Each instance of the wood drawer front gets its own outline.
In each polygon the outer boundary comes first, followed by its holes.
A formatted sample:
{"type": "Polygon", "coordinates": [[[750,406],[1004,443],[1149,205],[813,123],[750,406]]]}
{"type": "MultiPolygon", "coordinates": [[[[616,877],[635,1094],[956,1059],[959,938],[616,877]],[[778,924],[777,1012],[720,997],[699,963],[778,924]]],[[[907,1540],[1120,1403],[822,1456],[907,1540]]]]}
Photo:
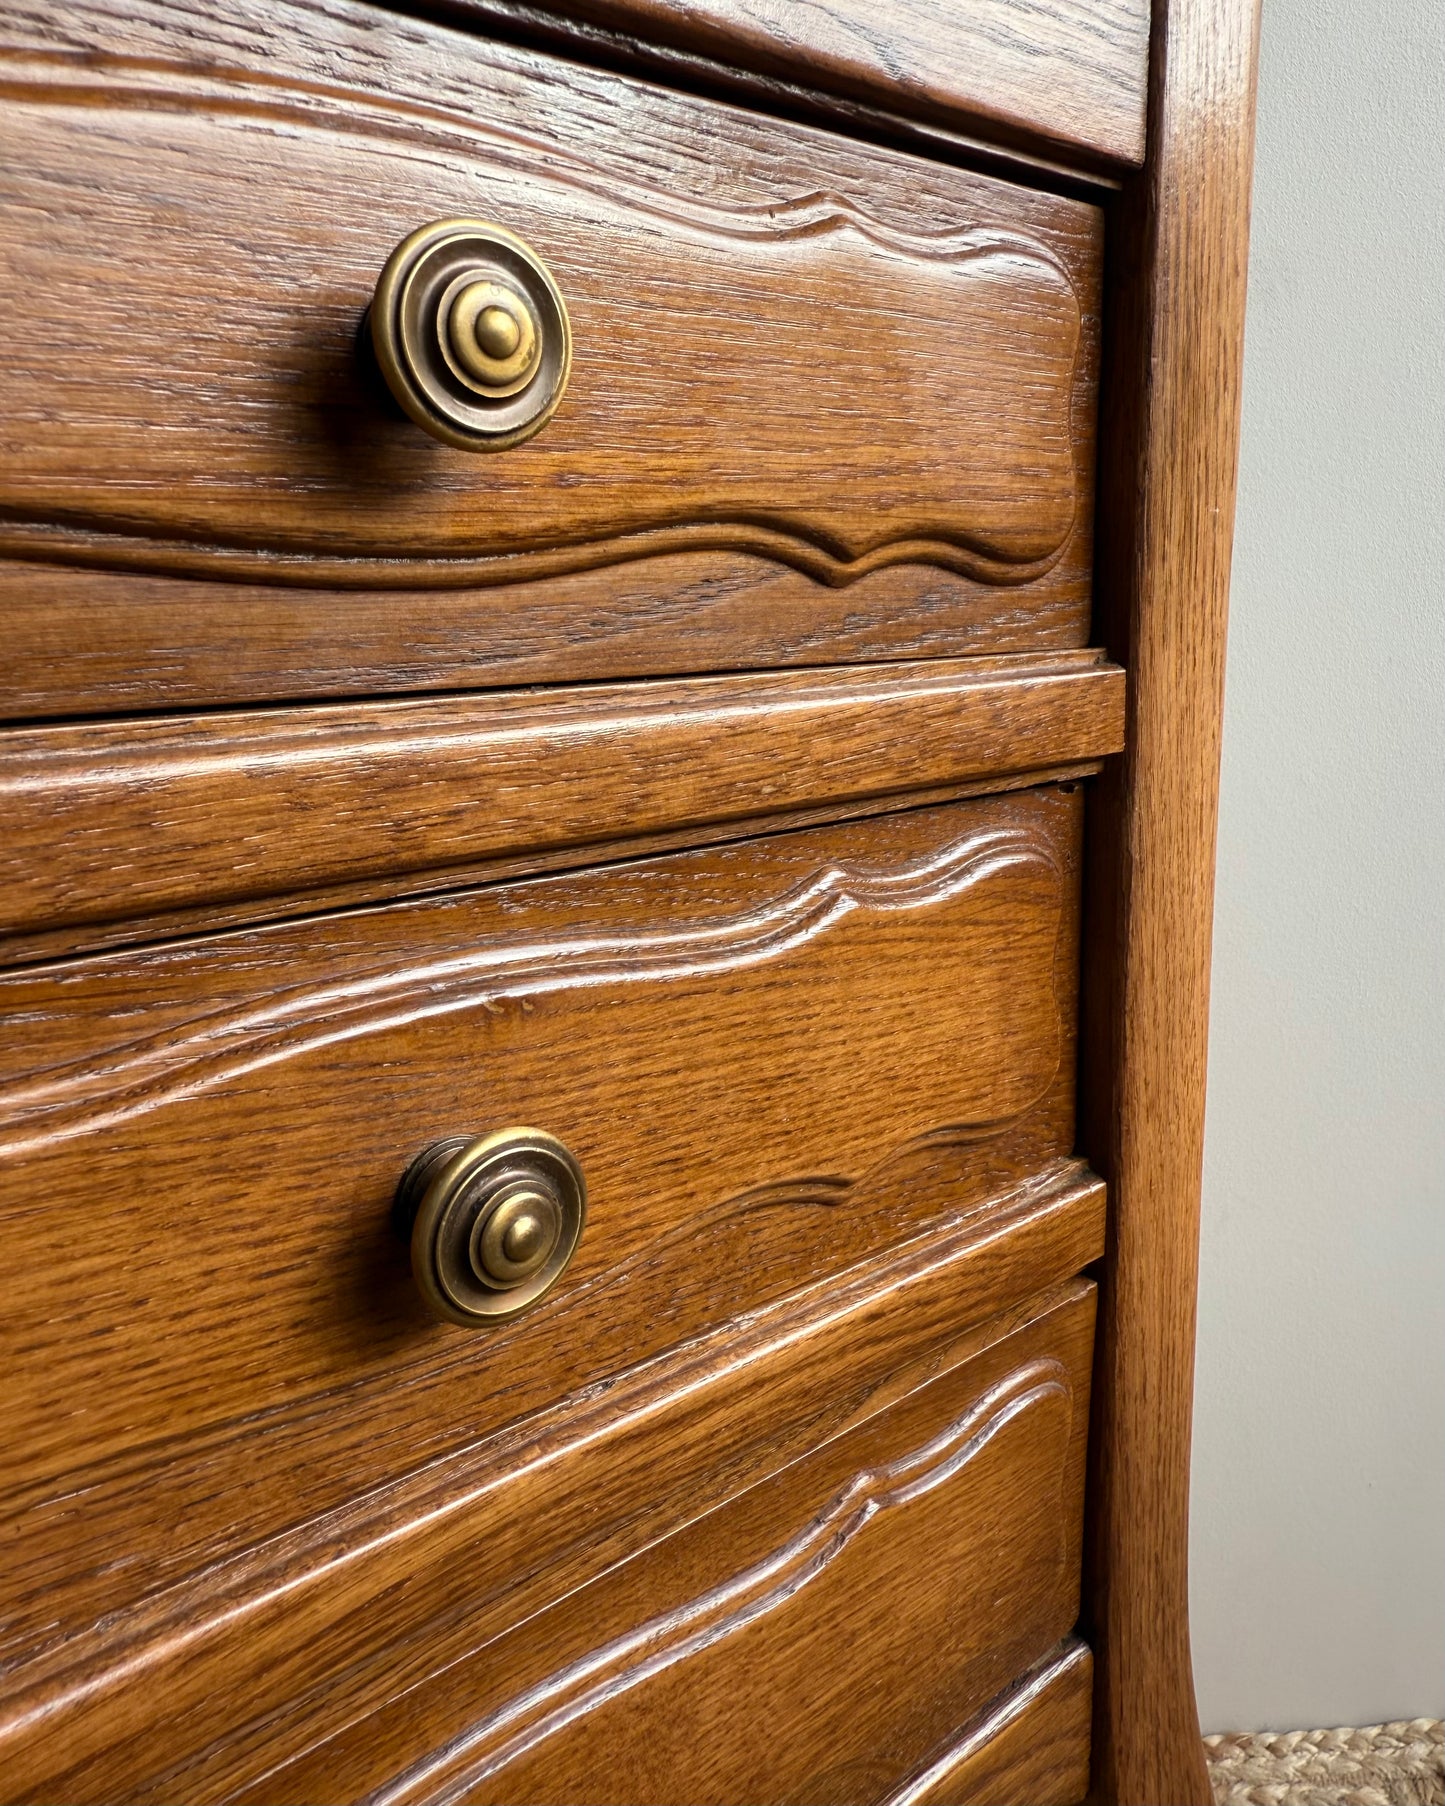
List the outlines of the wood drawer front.
{"type": "MultiPolygon", "coordinates": [[[[945,1224],[846,1279],[752,1314],[622,1383],[521,1423],[229,1558],[221,1558],[82,1627],[45,1622],[41,1637],[6,1636],[11,1655],[0,1689],[0,1797],[10,1799],[234,1801],[255,1785],[263,1798],[341,1799],[393,1773],[512,1697],[508,1668],[493,1659],[506,1638],[588,1584],[975,1358],[984,1356],[1002,1418],[1057,1414],[1058,1387],[1036,1385],[1042,1359],[1083,1417],[1077,1370],[1053,1364],[1092,1290],[1071,1274],[1101,1254],[1103,1187],[1080,1173],[990,1221],[945,1224]],[[333,1770],[322,1787],[306,1777],[308,1753],[323,1751],[333,1770]]],[[[1016,1765],[1006,1746],[1041,1687],[1034,1669],[933,1752],[912,1782],[937,1788],[941,1771],[975,1771],[986,1747],[1006,1773],[1016,1765]]],[[[1047,1545],[1039,1592],[1052,1600],[1074,1586],[1069,1487],[1047,1476],[1026,1520],[1047,1545]],[[1049,1497],[1066,1513],[1048,1538],[1049,1497]]],[[[162,1472],[142,1473],[152,1537],[187,1521],[162,1472]]],[[[26,1548],[7,1537],[7,1548],[25,1573],[26,1548]]]]}
{"type": "MultiPolygon", "coordinates": [[[[381,911],[100,958],[0,981],[8,1078],[2,1140],[9,1249],[3,1334],[20,1352],[7,1434],[11,1457],[40,1474],[298,1402],[322,1388],[371,1386],[377,1411],[409,1375],[395,1431],[413,1453],[465,1413],[473,1430],[592,1382],[728,1315],[869,1257],[912,1228],[1032,1175],[1071,1150],[1080,786],[1032,791],[381,911]],[[589,1180],[589,1227],[566,1279],[544,1306],[508,1329],[477,1338],[425,1324],[389,1216],[392,1190],[411,1157],[440,1137],[511,1125],[546,1128],[576,1152],[589,1180]],[[72,1211],[83,1206],[91,1229],[77,1241],[72,1211]]],[[[366,1413],[366,1446],[384,1447],[382,1426],[366,1413]]]]}
{"type": "MultiPolygon", "coordinates": [[[[781,6],[744,0],[552,0],[544,9],[634,34],[643,53],[664,46],[801,87],[867,100],[917,121],[935,119],[1013,142],[1021,134],[1130,163],[1142,163],[1150,10],[1146,0],[1039,0],[1025,8],[1014,0],[969,0],[968,4],[941,5],[935,0],[823,0],[820,4],[781,6]]],[[[509,12],[508,0],[458,0],[459,7],[484,19],[509,12]]]]}
{"type": "Polygon", "coordinates": [[[928,1765],[936,1745],[1070,1632],[1078,1612],[1083,1485],[1094,1308],[1093,1287],[1081,1286],[1067,1302],[896,1405],[594,1582],[240,1797],[259,1803],[359,1796],[405,1806],[471,1801],[708,1802],[879,1802],[928,1765]]]}
{"type": "Polygon", "coordinates": [[[199,63],[192,9],[152,2],[6,14],[0,226],[12,248],[0,289],[20,355],[0,359],[0,546],[16,560],[73,561],[108,572],[96,590],[27,562],[5,567],[10,714],[114,707],[147,671],[151,703],[518,680],[1083,643],[1091,553],[1101,221],[1098,208],[676,95],[343,0],[333,8],[227,3],[207,12],[216,58],[199,63]],[[405,232],[454,213],[492,217],[529,240],[553,268],[574,318],[574,373],[559,414],[536,440],[485,457],[437,444],[393,408],[358,356],[357,338],[381,264],[405,232]],[[83,624],[84,659],[56,669],[57,609],[83,624]]]}
{"type": "Polygon", "coordinates": [[[14,728],[0,736],[0,813],[8,829],[0,857],[0,957],[14,962],[376,900],[691,843],[876,811],[884,798],[936,801],[1088,771],[1124,744],[1124,672],[1091,652],[1079,652],[569,688],[423,700],[14,728]]]}
{"type": "MultiPolygon", "coordinates": [[[[0,1206],[10,1252],[0,1289],[14,1560],[8,1635],[16,1645],[125,1612],[142,1595],[167,1622],[169,1589],[206,1570],[212,1587],[251,1587],[254,1549],[405,1475],[439,1472],[540,1410],[570,1417],[599,1384],[644,1386],[652,1363],[932,1232],[1012,1223],[1063,1208],[1079,1189],[1072,1148],[1080,788],[1047,788],[410,905],[74,962],[0,981],[0,1006],[25,1032],[5,1034],[0,1206]],[[392,1189],[411,1156],[439,1136],[530,1122],[563,1137],[588,1173],[590,1220],[572,1267],[535,1313],[494,1332],[453,1330],[426,1320],[389,1219],[392,1189]]],[[[434,1482],[417,1480],[385,1511],[406,1518],[434,1482]]]]}
{"type": "Polygon", "coordinates": [[[1093,1657],[1087,1646],[1072,1636],[1042,1659],[939,1750],[885,1802],[885,1806],[1065,1806],[1077,1806],[1088,1795],[1090,1775],[1093,1657]]]}

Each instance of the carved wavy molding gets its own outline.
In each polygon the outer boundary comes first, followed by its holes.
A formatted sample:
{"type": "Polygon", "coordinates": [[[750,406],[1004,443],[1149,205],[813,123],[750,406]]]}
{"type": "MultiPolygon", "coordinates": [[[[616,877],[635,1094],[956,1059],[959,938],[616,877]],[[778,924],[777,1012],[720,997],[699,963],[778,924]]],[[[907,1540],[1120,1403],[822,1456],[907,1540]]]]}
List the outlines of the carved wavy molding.
{"type": "Polygon", "coordinates": [[[609,538],[492,555],[347,557],[264,546],[149,537],[89,520],[75,523],[7,518],[0,509],[0,555],[45,563],[73,564],[89,568],[329,590],[445,590],[495,587],[571,575],[681,554],[742,554],[792,569],[828,588],[845,588],[880,571],[920,563],[994,587],[1017,587],[1036,581],[1059,564],[1069,533],[1043,558],[1010,564],[963,542],[911,538],[881,545],[853,558],[798,529],[742,519],[684,523],[609,538]]]}
{"type": "MultiPolygon", "coordinates": [[[[940,1802],[958,1797],[958,1772],[1013,1725],[1026,1718],[1039,1703],[1076,1678],[1087,1693],[1093,1656],[1085,1644],[1070,1637],[1024,1673],[1016,1682],[967,1724],[952,1743],[905,1783],[878,1802],[878,1806],[939,1806],[940,1802]]],[[[1087,1768],[1087,1746],[1082,1739],[1084,1755],[1083,1767],[1087,1768]]]]}
{"type": "Polygon", "coordinates": [[[90,1134],[320,1048],[433,1018],[539,995],[616,984],[645,984],[710,976],[778,960],[812,942],[857,911],[888,913],[933,908],[1012,870],[1033,866],[1048,874],[1062,900],[1063,875],[1050,848],[1023,830],[1005,829],[968,836],[917,862],[887,873],[836,863],[755,909],[677,930],[571,936],[515,943],[490,939],[483,946],[427,962],[366,967],[334,983],[314,982],[285,987],[245,1004],[216,1010],[35,1074],[0,1091],[0,1158],[16,1158],[67,1138],[90,1134]]]}
{"type": "Polygon", "coordinates": [[[713,236],[763,243],[849,230],[900,254],[949,262],[984,254],[1018,255],[1048,267],[1064,287],[1072,288],[1061,264],[1041,242],[1018,231],[999,227],[905,230],[876,217],[854,201],[824,189],[772,203],[722,207],[693,196],[663,194],[554,141],[522,133],[443,106],[251,68],[199,68],[186,62],[89,52],[0,50],[0,96],[13,101],[72,105],[136,107],[270,117],[368,138],[386,134],[430,144],[446,134],[455,149],[485,148],[490,158],[534,175],[542,167],[549,179],[581,188],[608,202],[713,236]]]}
{"type": "MultiPolygon", "coordinates": [[[[602,1298],[628,1284],[645,1269],[665,1269],[674,1253],[710,1244],[718,1232],[775,1211],[821,1209],[843,1211],[887,1171],[926,1149],[942,1150],[986,1142],[1023,1120],[1044,1099],[1057,1073],[1057,1057],[1045,1076],[1020,1108],[1006,1116],[975,1124],[943,1125],[890,1150],[858,1175],[798,1175],[718,1200],[702,1208],[592,1278],[577,1284],[553,1305],[551,1321],[559,1329],[570,1318],[593,1312],[602,1298]]],[[[992,1209],[994,1200],[974,1208],[992,1209]]]]}
{"type": "MultiPolygon", "coordinates": [[[[0,51],[0,94],[11,101],[94,109],[113,107],[263,119],[297,128],[447,149],[666,224],[673,231],[767,248],[851,235],[889,257],[1029,281],[1041,305],[1057,307],[1066,319],[1071,390],[1083,314],[1069,274],[1047,245],[1025,232],[1000,226],[905,230],[853,199],[821,188],[774,203],[723,207],[694,196],[661,193],[564,146],[417,99],[246,68],[201,70],[177,61],[90,53],[0,51]]],[[[762,513],[717,507],[703,517],[665,518],[636,530],[547,537],[535,544],[491,552],[342,551],[315,536],[258,537],[214,531],[153,530],[115,512],[55,510],[37,518],[21,507],[0,505],[0,549],[8,556],[105,568],[305,587],[408,589],[487,587],[564,575],[683,553],[743,554],[795,569],[822,585],[842,588],[894,565],[926,564],[992,587],[1033,583],[1056,566],[1072,536],[1078,499],[1071,465],[1067,515],[1031,544],[1007,547],[964,524],[949,532],[886,537],[862,522],[846,534],[781,508],[762,513]]]]}
{"type": "MultiPolygon", "coordinates": [[[[595,1311],[600,1296],[625,1284],[641,1267],[667,1265],[669,1253],[690,1243],[707,1244],[718,1227],[754,1210],[840,1208],[882,1174],[928,1149],[945,1149],[986,1141],[1027,1115],[1032,1103],[1019,1116],[980,1126],[943,1126],[896,1145],[856,1177],[801,1176],[715,1201],[633,1254],[573,1288],[552,1310],[547,1321],[556,1327],[573,1315],[595,1311]]],[[[153,1484],[159,1474],[198,1459],[207,1464],[223,1449],[234,1453],[241,1442],[257,1436],[273,1447],[287,1432],[330,1421],[338,1402],[345,1400],[365,1411],[365,1399],[396,1384],[395,1369],[380,1376],[318,1389],[279,1405],[151,1443],[101,1465],[69,1470],[30,1491],[6,1494],[5,1505],[11,1513],[42,1508],[87,1492],[124,1491],[138,1475],[153,1484]]],[[[510,1443],[507,1435],[487,1438],[441,1457],[421,1474],[405,1474],[377,1489],[368,1502],[367,1517],[408,1516],[418,1505],[402,1503],[424,1479],[428,1500],[466,1491],[461,1474],[484,1467],[510,1443]]],[[[1075,1159],[1055,1160],[1009,1190],[986,1196],[949,1217],[943,1227],[963,1234],[985,1220],[1000,1229],[1053,1195],[1077,1185],[1086,1169],[1075,1159]]],[[[304,1541],[328,1550],[344,1539],[341,1524],[355,1525],[355,1512],[344,1506],[317,1519],[304,1541]]],[[[467,1373],[476,1361],[473,1345],[458,1344],[452,1353],[429,1358],[427,1371],[442,1385],[450,1372],[467,1373]]],[[[657,1373],[666,1372],[675,1359],[686,1365],[688,1343],[658,1358],[657,1373]]],[[[252,1566],[258,1550],[233,1557],[233,1563],[252,1566]]],[[[774,1299],[761,1307],[760,1322],[782,1306],[774,1299]]],[[[225,1562],[207,1573],[206,1586],[230,1564],[225,1562]]],[[[276,1542],[290,1549],[296,1539],[287,1537],[276,1542]]],[[[718,1332],[706,1332],[698,1348],[718,1332]]]]}
{"type": "MultiPolygon", "coordinates": [[[[700,1654],[790,1603],[848,1553],[872,1523],[889,1513],[900,1512],[954,1478],[1012,1423],[1049,1401],[1059,1401],[1071,1419],[1074,1398],[1067,1369],[1058,1360],[1044,1357],[1021,1366],[983,1394],[968,1411],[929,1443],[889,1464],[863,1471],[839,1491],[807,1526],[767,1556],[715,1588],[612,1641],[525,1692],[366,1797],[366,1806],[437,1806],[463,1798],[486,1779],[580,1718],[666,1669],[700,1654]]],[[[1059,1562],[1063,1561],[1062,1512],[1058,1512],[1059,1562]]]]}
{"type": "MultiPolygon", "coordinates": [[[[405,1548],[408,1568],[462,1559],[474,1546],[481,1511],[493,1533],[518,1509],[530,1520],[541,1507],[530,1482],[566,1486],[569,1458],[586,1449],[589,1462],[621,1461],[620,1473],[633,1471],[625,1451],[633,1426],[645,1424],[661,1435],[671,1414],[687,1417],[691,1398],[715,1392],[724,1410],[780,1360],[790,1364],[808,1344],[846,1340],[884,1301],[907,1321],[928,1321],[927,1296],[945,1287],[952,1311],[982,1315],[973,1265],[983,1277],[998,1244],[1051,1234],[1048,1225],[1062,1218],[1096,1222],[1097,1245],[1080,1246],[1071,1268],[1102,1251],[1102,1189],[1079,1161],[1058,1161],[953,1222],[935,1227],[852,1276],[844,1275],[760,1308],[619,1376],[608,1388],[586,1391],[426,1463],[311,1519],[207,1565],[87,1624],[58,1631],[48,1642],[28,1639],[28,1661],[0,1679],[0,1748],[129,1688],[149,1688],[177,1660],[200,1675],[219,1662],[218,1683],[235,1660],[236,1638],[277,1610],[315,1612],[328,1590],[350,1618],[368,1597],[379,1603],[395,1593],[398,1553],[405,1548]]],[[[194,1455],[209,1475],[221,1444],[236,1456],[245,1440],[258,1438],[268,1461],[277,1460],[276,1434],[288,1420],[331,1418],[336,1395],[325,1393],[179,1443],[179,1449],[142,1451],[139,1470],[74,1476],[54,1503],[70,1509],[88,1484],[124,1490],[138,1478],[153,1489],[172,1464],[194,1455]]],[[[958,1471],[944,1435],[889,1470],[882,1489],[914,1485],[939,1466],[958,1471]]],[[[624,1517],[635,1508],[613,1494],[602,1488],[624,1517]]],[[[809,1447],[819,1434],[810,1412],[809,1447]]],[[[448,1366],[475,1358],[468,1348],[448,1366]]],[[[1038,1285],[1060,1277],[1040,1271],[1038,1285]]]]}

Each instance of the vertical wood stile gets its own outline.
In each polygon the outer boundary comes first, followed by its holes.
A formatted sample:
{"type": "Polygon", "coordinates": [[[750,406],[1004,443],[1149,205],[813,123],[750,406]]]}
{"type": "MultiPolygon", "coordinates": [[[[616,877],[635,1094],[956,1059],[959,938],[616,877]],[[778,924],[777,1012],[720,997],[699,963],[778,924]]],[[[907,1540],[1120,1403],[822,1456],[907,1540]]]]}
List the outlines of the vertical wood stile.
{"type": "Polygon", "coordinates": [[[1091,822],[1081,1108],[1082,1149],[1109,1181],[1112,1199],[1097,1361],[1086,1609],[1097,1658],[1093,1795],[1102,1801],[1174,1806],[1210,1800],[1192,1684],[1187,1585],[1189,1450],[1223,668],[1238,440],[1258,16],[1257,0],[1156,0],[1146,166],[1121,194],[1110,247],[1096,636],[1130,667],[1127,753],[1099,789],[1091,822]]]}

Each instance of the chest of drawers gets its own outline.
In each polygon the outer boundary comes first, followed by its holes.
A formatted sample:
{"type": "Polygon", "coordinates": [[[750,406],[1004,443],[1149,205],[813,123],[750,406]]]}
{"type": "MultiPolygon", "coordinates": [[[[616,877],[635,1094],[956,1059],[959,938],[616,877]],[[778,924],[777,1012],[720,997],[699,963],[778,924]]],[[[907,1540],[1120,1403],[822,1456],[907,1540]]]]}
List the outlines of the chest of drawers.
{"type": "Polygon", "coordinates": [[[349,0],[13,7],[0,30],[5,339],[1,352],[0,1201],[5,1440],[0,1791],[14,1801],[1178,1801],[1208,1798],[1188,1670],[1185,1513],[1214,811],[1247,224],[1255,20],[1247,0],[1056,1],[775,7],[634,0],[385,8],[349,0]]]}

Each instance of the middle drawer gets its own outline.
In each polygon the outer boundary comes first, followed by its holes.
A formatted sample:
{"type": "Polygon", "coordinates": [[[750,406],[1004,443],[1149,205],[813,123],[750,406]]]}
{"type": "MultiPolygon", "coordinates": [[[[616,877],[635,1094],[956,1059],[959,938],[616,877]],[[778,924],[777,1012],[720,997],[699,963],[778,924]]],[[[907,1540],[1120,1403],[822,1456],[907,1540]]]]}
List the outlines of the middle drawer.
{"type": "MultiPolygon", "coordinates": [[[[0,1036],[0,1210],[8,1256],[0,1286],[0,1354],[9,1377],[7,1541],[18,1572],[4,1632],[19,1647],[42,1644],[34,1685],[80,1700],[119,1684],[136,1646],[151,1660],[325,1574],[337,1548],[337,1599],[358,1598],[357,1564],[399,1535],[449,1535],[502,1478],[544,1469],[625,1418],[642,1447],[660,1409],[712,1413],[809,1323],[834,1325],[877,1384],[974,1321],[1067,1278],[1096,1255],[1098,1188],[1072,1159],[1081,787],[1057,784],[711,849],[31,969],[0,980],[0,1010],[19,1031],[0,1036]],[[427,1316],[392,1221],[392,1194],[413,1156],[438,1140],[516,1126],[542,1128],[571,1149],[588,1181],[589,1221],[571,1266],[533,1311],[495,1329],[454,1329],[427,1316]],[[847,1328],[850,1290],[904,1299],[925,1243],[932,1303],[883,1309],[886,1333],[847,1328]]],[[[851,1407],[834,1387],[800,1383],[786,1449],[772,1411],[731,1405],[708,1485],[800,1454],[851,1407]]],[[[627,1473],[587,1458],[574,1535],[602,1521],[627,1473]]],[[[574,1522],[552,1507],[502,1564],[515,1578],[574,1522]]],[[[689,1494],[658,1501],[648,1485],[629,1511],[675,1522],[689,1494]]],[[[454,1586],[443,1557],[428,1586],[454,1586]]]]}
{"type": "Polygon", "coordinates": [[[365,1454],[338,1434],[322,1463],[416,1459],[452,1437],[459,1412],[475,1432],[644,1359],[711,1324],[861,1261],[946,1213],[984,1204],[1071,1151],[1080,788],[1046,788],[367,912],[62,964],[0,982],[0,1008],[26,1032],[8,1035],[3,1141],[8,1249],[3,1332],[28,1355],[11,1373],[10,1455],[47,1474],[279,1412],[340,1386],[365,1392],[365,1454]],[[591,1197],[588,1227],[565,1279],[535,1313],[481,1340],[428,1323],[390,1218],[393,1189],[412,1158],[435,1141],[519,1124],[558,1136],[580,1161],[591,1197]],[[37,1045],[48,1049],[43,1070],[22,1070],[37,1045]]]}
{"type": "Polygon", "coordinates": [[[11,1393],[8,1452],[42,1494],[66,1473],[124,1467],[135,1453],[205,1469],[171,1561],[216,1518],[262,1531],[240,1447],[264,1426],[268,1469],[292,1472],[286,1507],[314,1507],[655,1355],[714,1324],[858,1263],[951,1214],[976,1210],[1045,1176],[1071,1151],[1081,789],[1068,784],[370,911],[59,964],[0,981],[0,1012],[25,1030],[0,1037],[0,1202],[9,1253],[0,1293],[11,1393]],[[391,1221],[392,1193],[409,1161],[430,1143],[524,1124],[560,1138],[582,1164],[590,1196],[588,1226],[569,1271],[537,1310],[500,1330],[463,1332],[428,1320],[391,1221]],[[217,1446],[236,1455],[222,1499],[213,1498],[217,1446]]]}

